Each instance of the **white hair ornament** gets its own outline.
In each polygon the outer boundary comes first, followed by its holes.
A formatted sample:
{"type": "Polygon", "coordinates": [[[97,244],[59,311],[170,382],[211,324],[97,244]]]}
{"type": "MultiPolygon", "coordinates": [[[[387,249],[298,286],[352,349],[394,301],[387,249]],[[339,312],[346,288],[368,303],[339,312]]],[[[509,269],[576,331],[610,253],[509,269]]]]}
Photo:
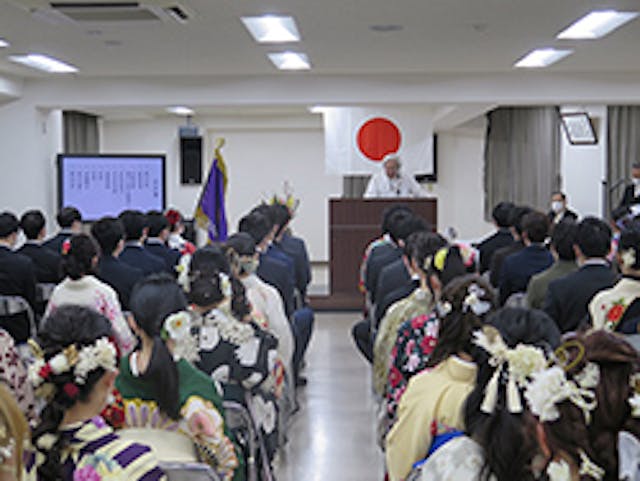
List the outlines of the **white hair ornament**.
{"type": "Polygon", "coordinates": [[[524,387],[532,374],[545,368],[547,364],[543,351],[537,347],[520,344],[513,349],[508,348],[496,328],[487,327],[482,330],[475,332],[473,342],[491,355],[489,364],[496,369],[485,389],[485,394],[480,410],[488,415],[494,412],[497,402],[500,376],[504,365],[507,364],[507,381],[506,394],[507,408],[510,413],[517,414],[523,412],[523,407],[519,387],[524,387]]]}
{"type": "Polygon", "coordinates": [[[492,306],[491,302],[480,299],[482,296],[486,295],[486,291],[475,283],[468,285],[467,294],[463,301],[462,308],[465,313],[471,310],[475,315],[480,316],[484,315],[490,310],[492,306]]]}

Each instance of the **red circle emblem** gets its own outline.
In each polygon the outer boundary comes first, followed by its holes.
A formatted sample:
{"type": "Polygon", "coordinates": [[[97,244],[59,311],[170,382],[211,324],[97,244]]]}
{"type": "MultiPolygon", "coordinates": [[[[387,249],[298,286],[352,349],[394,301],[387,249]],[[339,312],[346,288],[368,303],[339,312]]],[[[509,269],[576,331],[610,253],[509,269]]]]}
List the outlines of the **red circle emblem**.
{"type": "Polygon", "coordinates": [[[399,128],[390,120],[385,118],[377,117],[365,122],[360,128],[357,134],[357,144],[360,151],[365,157],[376,162],[380,162],[386,155],[398,152],[401,142],[401,134],[399,128]]]}

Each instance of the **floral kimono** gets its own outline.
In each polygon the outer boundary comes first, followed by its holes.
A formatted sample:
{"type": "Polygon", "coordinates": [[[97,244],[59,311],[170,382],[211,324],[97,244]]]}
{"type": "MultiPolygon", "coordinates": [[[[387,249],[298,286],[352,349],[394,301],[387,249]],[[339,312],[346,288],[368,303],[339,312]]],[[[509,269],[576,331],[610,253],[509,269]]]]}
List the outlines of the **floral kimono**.
{"type": "Polygon", "coordinates": [[[611,288],[603,290],[594,296],[589,305],[589,311],[594,328],[621,332],[625,334],[637,334],[639,317],[638,306],[637,302],[640,298],[640,280],[629,276],[624,276],[611,288]]]}
{"type": "MultiPolygon", "coordinates": [[[[68,438],[67,444],[61,455],[62,481],[107,481],[111,480],[152,481],[166,480],[164,473],[158,466],[158,461],[149,447],[119,438],[113,430],[101,417],[98,416],[84,422],[78,423],[61,428],[59,435],[68,438]]],[[[37,468],[44,460],[42,453],[27,452],[25,458],[25,481],[38,480],[37,468]]],[[[53,437],[47,441],[56,442],[53,437]]],[[[46,434],[40,442],[45,442],[46,434]]]]}
{"type": "Polygon", "coordinates": [[[282,364],[278,356],[278,342],[276,338],[253,323],[241,322],[232,315],[227,308],[214,309],[202,315],[192,312],[192,332],[198,343],[200,360],[195,365],[223,387],[225,399],[236,401],[247,407],[262,433],[268,456],[271,460],[278,446],[278,435],[279,415],[277,399],[283,379],[282,364]]]}
{"type": "Polygon", "coordinates": [[[160,410],[154,398],[154,389],[149,381],[134,374],[131,368],[134,364],[128,356],[121,360],[120,373],[116,381],[116,386],[122,397],[124,406],[124,428],[150,428],[181,432],[192,439],[201,457],[216,470],[224,481],[238,481],[244,478],[243,459],[233,442],[224,422],[224,413],[221,397],[211,380],[196,369],[187,361],[183,359],[177,362],[180,382],[179,391],[179,398],[181,406],[179,419],[174,420],[160,410]]]}
{"type": "Polygon", "coordinates": [[[435,312],[428,315],[421,315],[402,324],[398,330],[397,341],[391,352],[391,361],[387,385],[386,398],[387,416],[392,423],[395,419],[396,413],[400,400],[406,389],[410,378],[424,370],[429,359],[437,343],[439,321],[435,312]]]}

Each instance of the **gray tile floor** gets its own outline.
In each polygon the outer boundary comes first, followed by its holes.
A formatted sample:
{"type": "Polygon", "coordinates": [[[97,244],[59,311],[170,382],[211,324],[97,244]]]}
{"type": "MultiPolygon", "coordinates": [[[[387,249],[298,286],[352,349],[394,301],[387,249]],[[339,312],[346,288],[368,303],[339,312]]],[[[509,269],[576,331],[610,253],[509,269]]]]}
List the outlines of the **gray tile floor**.
{"type": "Polygon", "coordinates": [[[375,481],[383,479],[383,456],[375,441],[375,409],[371,394],[370,368],[360,356],[351,340],[350,331],[352,325],[358,318],[357,313],[319,313],[316,318],[315,330],[307,356],[307,366],[305,374],[309,381],[308,385],[297,392],[301,408],[294,418],[289,431],[289,441],[281,453],[279,467],[276,473],[277,481],[375,481]]]}

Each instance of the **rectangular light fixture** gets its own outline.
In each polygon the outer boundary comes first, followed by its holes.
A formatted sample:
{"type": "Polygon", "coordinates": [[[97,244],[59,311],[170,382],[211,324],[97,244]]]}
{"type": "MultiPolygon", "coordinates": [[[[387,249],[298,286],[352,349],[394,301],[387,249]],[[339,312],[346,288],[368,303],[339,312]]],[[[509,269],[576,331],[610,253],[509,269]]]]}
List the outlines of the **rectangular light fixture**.
{"type": "Polygon", "coordinates": [[[518,68],[543,68],[555,63],[573,53],[573,50],[565,49],[543,48],[545,49],[537,49],[532,51],[517,62],[514,66],[518,68]]]}
{"type": "Polygon", "coordinates": [[[0,37],[0,48],[6,48],[10,46],[10,43],[6,40],[5,39],[0,37]]]}
{"type": "Polygon", "coordinates": [[[613,10],[602,10],[591,12],[575,22],[557,35],[557,39],[597,39],[605,36],[638,16],[638,12],[620,12],[613,10]]]}
{"type": "Polygon", "coordinates": [[[296,42],[300,41],[300,36],[294,18],[290,16],[265,15],[263,16],[240,17],[242,21],[256,42],[261,43],[279,43],[296,42]]]}
{"type": "Polygon", "coordinates": [[[25,55],[15,55],[9,56],[9,59],[14,62],[22,64],[26,66],[44,71],[50,73],[74,73],[79,71],[76,67],[46,55],[40,54],[29,54],[25,55]]]}
{"type": "Polygon", "coordinates": [[[177,115],[184,116],[192,116],[196,113],[195,112],[194,110],[188,107],[184,106],[173,106],[166,108],[167,112],[177,115]]]}
{"type": "Polygon", "coordinates": [[[288,51],[287,52],[269,53],[268,56],[272,63],[280,70],[309,70],[311,67],[307,54],[288,51]]]}

